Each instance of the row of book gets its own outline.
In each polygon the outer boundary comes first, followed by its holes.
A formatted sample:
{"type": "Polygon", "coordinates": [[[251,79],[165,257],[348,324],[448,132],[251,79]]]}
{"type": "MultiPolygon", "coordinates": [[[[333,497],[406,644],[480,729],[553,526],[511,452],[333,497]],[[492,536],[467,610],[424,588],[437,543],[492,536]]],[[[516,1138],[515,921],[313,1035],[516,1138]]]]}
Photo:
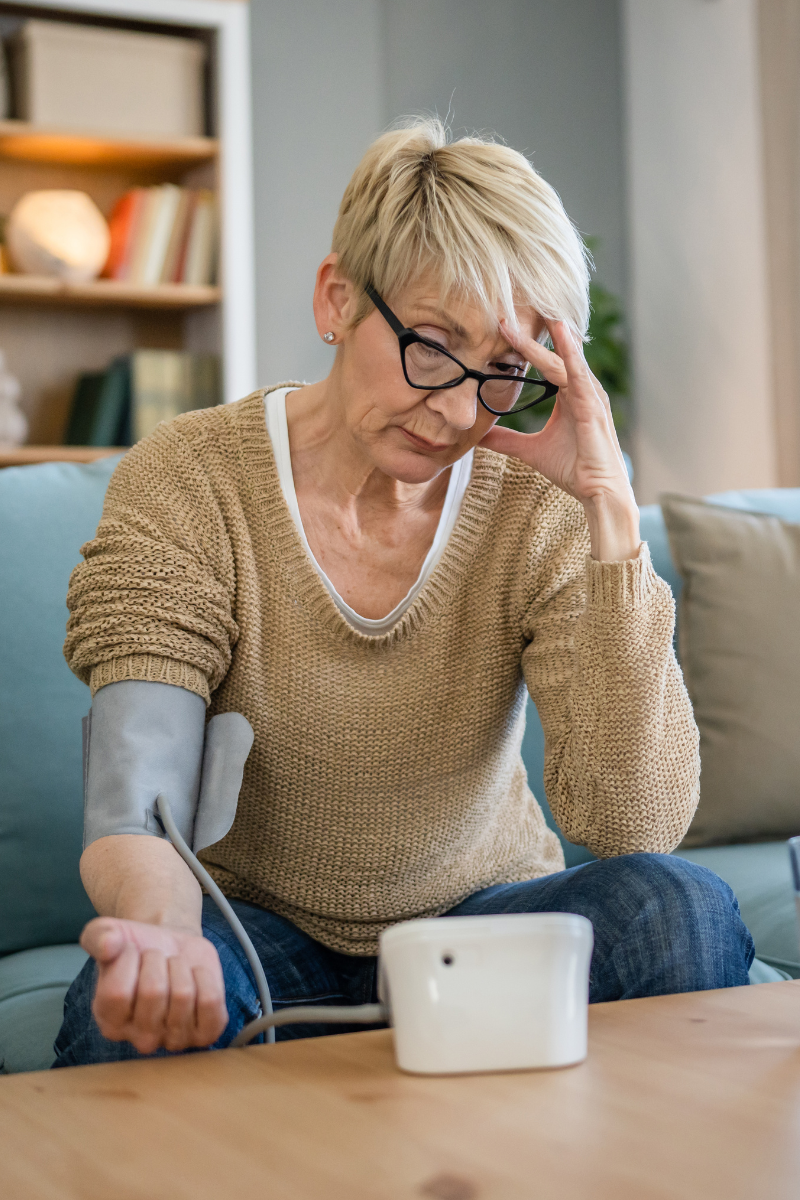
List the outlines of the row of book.
{"type": "Polygon", "coordinates": [[[103,276],[143,286],[155,286],[161,283],[212,284],[216,278],[217,240],[217,215],[215,194],[209,189],[189,189],[170,184],[131,189],[119,198],[109,218],[110,240],[109,256],[103,272],[103,276]]]}
{"type": "Polygon", "coordinates": [[[220,359],[216,356],[164,350],[139,350],[129,355],[115,358],[105,371],[85,373],[80,376],[74,394],[64,442],[68,445],[99,446],[129,446],[149,435],[161,421],[168,420],[183,412],[209,407],[221,403],[220,359]]]}

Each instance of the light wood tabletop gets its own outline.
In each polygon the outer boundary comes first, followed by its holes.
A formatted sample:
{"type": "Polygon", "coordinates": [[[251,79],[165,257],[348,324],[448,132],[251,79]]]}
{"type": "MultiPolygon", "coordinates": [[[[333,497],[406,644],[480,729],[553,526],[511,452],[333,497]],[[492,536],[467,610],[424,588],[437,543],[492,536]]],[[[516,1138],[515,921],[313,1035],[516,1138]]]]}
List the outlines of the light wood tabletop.
{"type": "Polygon", "coordinates": [[[395,1069],[390,1031],[375,1031],[173,1058],[0,1078],[0,1192],[5,1200],[390,1200],[755,1200],[795,1200],[800,1194],[800,981],[592,1006],[590,1013],[590,1052],[585,1064],[561,1070],[458,1077],[414,1077],[395,1069]]]}

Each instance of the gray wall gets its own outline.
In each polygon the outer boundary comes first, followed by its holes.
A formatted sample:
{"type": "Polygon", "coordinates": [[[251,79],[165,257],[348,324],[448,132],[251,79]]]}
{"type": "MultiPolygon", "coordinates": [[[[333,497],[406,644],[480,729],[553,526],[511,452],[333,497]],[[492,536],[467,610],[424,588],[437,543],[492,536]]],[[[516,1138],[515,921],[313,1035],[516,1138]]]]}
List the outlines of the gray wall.
{"type": "Polygon", "coordinates": [[[327,374],[332,352],[320,341],[313,323],[311,304],[316,268],[329,250],[331,233],[342,192],[364,149],[384,124],[381,9],[374,0],[253,0],[251,7],[254,95],[254,159],[258,367],[262,384],[291,379],[312,381],[327,374]]]}
{"type": "Polygon", "coordinates": [[[328,250],[332,225],[345,184],[369,141],[399,115],[431,111],[450,115],[454,131],[493,131],[527,154],[557,190],[581,231],[599,238],[598,274],[614,291],[625,291],[623,142],[618,0],[396,0],[251,0],[254,83],[254,120],[259,372],[263,383],[290,378],[319,379],[327,370],[331,355],[316,334],[310,310],[315,267],[328,250]]]}
{"type": "Polygon", "coordinates": [[[637,426],[633,445],[639,503],[653,503],[663,491],[702,495],[730,489],[768,487],[777,484],[772,374],[758,33],[754,0],[701,3],[695,0],[625,0],[630,199],[631,297],[630,312],[636,383],[637,426]]]}

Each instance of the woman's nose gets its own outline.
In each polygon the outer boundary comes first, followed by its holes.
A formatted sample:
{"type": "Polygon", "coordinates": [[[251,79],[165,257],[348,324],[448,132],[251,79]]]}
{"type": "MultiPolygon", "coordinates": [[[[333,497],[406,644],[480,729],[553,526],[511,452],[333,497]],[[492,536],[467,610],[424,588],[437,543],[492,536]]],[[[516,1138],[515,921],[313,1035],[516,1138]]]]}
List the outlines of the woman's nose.
{"type": "Polygon", "coordinates": [[[456,387],[432,392],[427,399],[428,406],[441,415],[450,426],[464,430],[471,428],[476,421],[477,397],[477,381],[466,379],[456,387]]]}

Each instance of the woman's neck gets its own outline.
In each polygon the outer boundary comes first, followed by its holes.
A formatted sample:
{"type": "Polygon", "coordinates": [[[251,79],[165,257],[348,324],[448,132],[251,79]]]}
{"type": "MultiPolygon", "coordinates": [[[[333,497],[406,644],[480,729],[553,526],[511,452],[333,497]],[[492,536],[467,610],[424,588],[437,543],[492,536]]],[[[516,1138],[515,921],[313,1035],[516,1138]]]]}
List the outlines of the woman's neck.
{"type": "Polygon", "coordinates": [[[435,537],[448,487],[450,471],[446,469],[427,482],[407,484],[393,478],[375,466],[346,422],[346,414],[325,380],[287,395],[287,421],[295,491],[305,534],[314,557],[345,602],[362,617],[381,620],[394,609],[414,585],[435,537]]]}

